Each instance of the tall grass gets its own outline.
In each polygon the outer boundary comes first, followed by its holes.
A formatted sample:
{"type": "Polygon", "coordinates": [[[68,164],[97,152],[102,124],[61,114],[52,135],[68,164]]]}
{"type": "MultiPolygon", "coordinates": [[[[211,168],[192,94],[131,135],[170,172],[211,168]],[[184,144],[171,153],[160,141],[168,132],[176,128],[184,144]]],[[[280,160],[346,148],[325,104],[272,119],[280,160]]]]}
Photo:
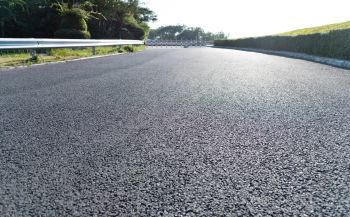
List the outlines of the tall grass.
{"type": "MultiPolygon", "coordinates": [[[[29,51],[12,51],[8,52],[6,51],[0,52],[0,67],[7,67],[24,65],[28,65],[40,63],[71,60],[79,58],[88,57],[92,56],[92,48],[57,48],[53,49],[38,50],[38,57],[36,60],[32,60],[29,51]]],[[[96,47],[96,55],[105,55],[118,53],[135,52],[143,50],[146,47],[142,45],[126,45],[124,46],[96,47]]]]}

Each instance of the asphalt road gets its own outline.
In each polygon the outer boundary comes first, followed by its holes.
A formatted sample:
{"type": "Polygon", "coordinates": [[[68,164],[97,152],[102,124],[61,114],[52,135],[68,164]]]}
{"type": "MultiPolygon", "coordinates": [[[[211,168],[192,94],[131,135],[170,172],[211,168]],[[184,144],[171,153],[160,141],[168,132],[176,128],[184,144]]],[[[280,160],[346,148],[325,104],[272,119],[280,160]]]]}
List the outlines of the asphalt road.
{"type": "Polygon", "coordinates": [[[224,216],[350,216],[350,71],[306,61],[256,53],[213,48],[165,49],[150,48],[144,52],[66,63],[0,71],[0,216],[224,216]]]}

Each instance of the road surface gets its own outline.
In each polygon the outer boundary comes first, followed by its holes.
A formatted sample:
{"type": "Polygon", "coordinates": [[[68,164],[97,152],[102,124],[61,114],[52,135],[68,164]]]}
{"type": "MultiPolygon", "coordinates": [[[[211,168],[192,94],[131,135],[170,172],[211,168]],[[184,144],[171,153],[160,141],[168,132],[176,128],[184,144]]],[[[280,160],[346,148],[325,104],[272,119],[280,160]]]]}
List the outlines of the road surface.
{"type": "Polygon", "coordinates": [[[0,70],[0,216],[222,216],[314,216],[319,215],[350,216],[350,71],[301,60],[248,52],[210,48],[151,48],[144,52],[79,61],[11,70],[0,70]]]}

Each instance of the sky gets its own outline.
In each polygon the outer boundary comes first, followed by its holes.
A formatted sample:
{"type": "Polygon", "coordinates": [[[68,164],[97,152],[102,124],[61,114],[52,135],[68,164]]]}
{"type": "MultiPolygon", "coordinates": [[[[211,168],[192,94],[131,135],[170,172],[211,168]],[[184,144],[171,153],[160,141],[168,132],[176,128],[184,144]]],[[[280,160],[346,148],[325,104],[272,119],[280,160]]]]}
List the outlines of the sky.
{"type": "Polygon", "coordinates": [[[156,28],[160,26],[171,25],[184,24],[188,26],[201,27],[207,31],[216,32],[222,31],[229,34],[229,38],[237,38],[255,36],[260,36],[280,33],[301,28],[310,27],[339,22],[350,21],[350,0],[214,0],[144,0],[145,5],[155,12],[158,16],[158,21],[150,24],[152,28],[156,28]]]}

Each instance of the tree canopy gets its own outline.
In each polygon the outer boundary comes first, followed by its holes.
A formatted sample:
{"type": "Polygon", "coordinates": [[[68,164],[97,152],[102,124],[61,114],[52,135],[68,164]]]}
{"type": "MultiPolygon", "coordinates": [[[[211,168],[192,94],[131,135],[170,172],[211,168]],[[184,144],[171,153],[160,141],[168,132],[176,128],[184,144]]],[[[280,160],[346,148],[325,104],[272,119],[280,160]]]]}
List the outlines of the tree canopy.
{"type": "Polygon", "coordinates": [[[177,25],[173,26],[171,25],[169,26],[163,26],[156,29],[151,30],[149,35],[149,39],[175,40],[212,40],[227,39],[228,37],[229,36],[222,32],[215,33],[209,32],[205,32],[202,28],[198,27],[188,27],[184,25],[177,25]]]}
{"type": "Polygon", "coordinates": [[[0,0],[0,37],[12,37],[16,38],[25,37],[48,38],[95,38],[116,39],[120,38],[127,39],[143,39],[147,37],[149,32],[148,22],[157,21],[157,17],[153,11],[146,7],[138,0],[0,0]]]}

